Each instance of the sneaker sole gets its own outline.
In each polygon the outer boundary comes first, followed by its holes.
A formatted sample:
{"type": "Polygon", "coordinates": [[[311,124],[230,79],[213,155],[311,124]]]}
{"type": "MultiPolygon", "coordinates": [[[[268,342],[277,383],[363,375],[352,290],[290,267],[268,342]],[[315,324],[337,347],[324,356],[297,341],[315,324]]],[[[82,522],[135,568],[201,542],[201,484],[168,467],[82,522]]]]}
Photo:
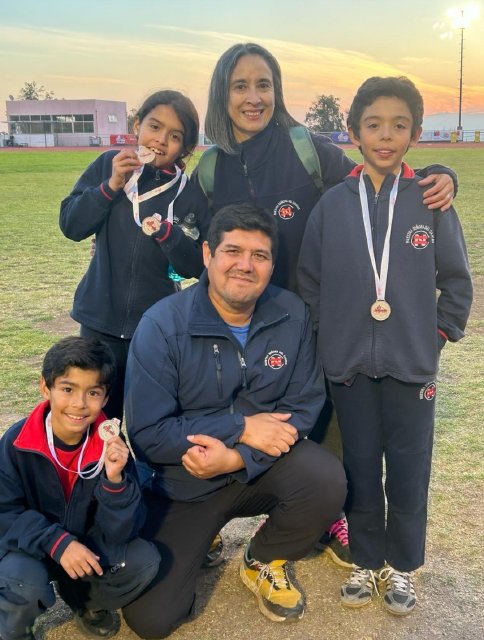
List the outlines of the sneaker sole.
{"type": "Polygon", "coordinates": [[[383,600],[383,605],[384,609],[393,615],[400,617],[404,617],[412,613],[416,605],[409,609],[403,610],[396,610],[394,609],[383,600]]]}
{"type": "Polygon", "coordinates": [[[340,601],[343,606],[349,608],[361,608],[370,604],[372,600],[371,596],[368,600],[351,602],[347,601],[340,597],[340,601]]]}
{"type": "Polygon", "coordinates": [[[353,564],[345,561],[338,556],[329,546],[326,546],[323,551],[323,555],[325,555],[329,556],[332,561],[336,564],[342,567],[347,568],[352,568],[353,564]]]}
{"type": "Polygon", "coordinates": [[[258,602],[259,609],[263,615],[272,621],[277,622],[295,622],[301,619],[304,614],[304,609],[301,614],[296,616],[287,616],[285,617],[279,616],[266,607],[264,600],[257,587],[246,575],[243,565],[241,565],[239,569],[239,574],[243,583],[255,596],[258,602]]]}

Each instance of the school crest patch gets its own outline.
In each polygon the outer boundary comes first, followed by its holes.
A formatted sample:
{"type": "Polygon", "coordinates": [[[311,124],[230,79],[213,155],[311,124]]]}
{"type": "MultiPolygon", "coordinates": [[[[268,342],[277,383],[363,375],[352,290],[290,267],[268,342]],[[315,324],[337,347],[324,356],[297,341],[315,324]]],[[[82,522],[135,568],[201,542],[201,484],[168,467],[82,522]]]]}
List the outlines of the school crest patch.
{"type": "Polygon", "coordinates": [[[435,382],[431,381],[433,382],[428,383],[421,388],[420,391],[419,395],[420,399],[424,399],[428,401],[430,401],[434,399],[436,395],[436,386],[435,382]]]}
{"type": "Polygon", "coordinates": [[[267,366],[275,370],[280,369],[286,365],[287,365],[287,358],[283,352],[276,350],[271,350],[266,356],[264,362],[265,366],[267,366]]]}
{"type": "Polygon", "coordinates": [[[418,250],[425,249],[431,244],[433,244],[435,240],[433,230],[427,225],[415,225],[406,233],[406,244],[410,244],[414,248],[418,250]]]}
{"type": "Polygon", "coordinates": [[[274,211],[274,215],[278,216],[283,220],[289,220],[293,218],[296,214],[296,212],[300,210],[300,206],[295,202],[291,200],[282,200],[275,206],[274,211]]]}

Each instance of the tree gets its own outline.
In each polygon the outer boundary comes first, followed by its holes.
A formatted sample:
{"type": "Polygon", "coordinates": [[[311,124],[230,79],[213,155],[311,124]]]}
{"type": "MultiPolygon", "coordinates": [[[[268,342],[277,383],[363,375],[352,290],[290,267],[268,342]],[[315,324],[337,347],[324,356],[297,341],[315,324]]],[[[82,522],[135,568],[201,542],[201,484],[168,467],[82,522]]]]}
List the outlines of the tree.
{"type": "Polygon", "coordinates": [[[344,120],[344,116],[340,108],[339,99],[331,95],[326,95],[322,94],[313,102],[308,112],[306,113],[305,122],[310,130],[314,132],[324,132],[345,131],[344,120]]]}
{"type": "Polygon", "coordinates": [[[38,86],[36,82],[32,81],[33,82],[25,82],[18,95],[18,99],[23,100],[50,100],[54,98],[54,92],[50,91],[47,91],[43,85],[38,86]]]}

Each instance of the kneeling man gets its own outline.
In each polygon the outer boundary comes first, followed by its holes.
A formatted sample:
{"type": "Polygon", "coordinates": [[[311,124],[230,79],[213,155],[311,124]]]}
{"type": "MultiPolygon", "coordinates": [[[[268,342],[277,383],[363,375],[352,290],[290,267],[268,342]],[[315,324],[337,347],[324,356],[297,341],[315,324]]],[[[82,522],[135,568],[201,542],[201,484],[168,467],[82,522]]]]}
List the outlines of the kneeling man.
{"type": "Polygon", "coordinates": [[[192,611],[196,578],[215,534],[232,518],[268,514],[268,518],[246,547],[240,568],[241,579],[257,598],[262,613],[275,622],[300,618],[304,611],[304,598],[287,576],[286,561],[304,558],[324,531],[338,516],[346,497],[346,481],[341,462],[318,445],[306,439],[326,399],[308,312],[301,300],[292,293],[269,284],[277,253],[278,233],[274,217],[252,204],[223,207],[214,217],[203,250],[206,269],[197,284],[160,301],[145,313],[132,339],[126,375],[126,420],[130,441],[138,459],[149,469],[150,488],[147,494],[149,536],[163,548],[159,575],[148,591],[123,610],[126,621],[143,638],[164,638],[192,611]]]}

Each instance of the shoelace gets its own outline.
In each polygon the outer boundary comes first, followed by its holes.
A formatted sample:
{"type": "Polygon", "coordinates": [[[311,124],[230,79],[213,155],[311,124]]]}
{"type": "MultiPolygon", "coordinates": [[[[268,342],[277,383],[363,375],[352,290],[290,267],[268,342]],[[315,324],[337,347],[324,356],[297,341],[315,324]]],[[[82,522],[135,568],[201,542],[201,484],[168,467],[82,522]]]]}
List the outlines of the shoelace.
{"type": "Polygon", "coordinates": [[[381,582],[389,581],[393,585],[395,590],[405,593],[410,590],[410,593],[415,594],[412,582],[413,572],[402,572],[394,570],[392,567],[388,566],[379,571],[378,578],[381,582]]]}
{"type": "Polygon", "coordinates": [[[356,565],[353,565],[353,569],[351,574],[347,582],[349,586],[359,587],[363,584],[365,584],[369,581],[372,583],[376,593],[378,593],[378,589],[377,585],[375,572],[372,570],[365,569],[356,565]]]}
{"type": "Polygon", "coordinates": [[[259,588],[265,579],[269,579],[270,587],[268,595],[269,598],[274,588],[279,590],[284,589],[289,589],[289,581],[286,572],[285,564],[278,566],[271,566],[269,563],[261,567],[256,583],[259,588]]]}
{"type": "Polygon", "coordinates": [[[328,529],[328,533],[333,537],[336,537],[340,543],[344,546],[348,546],[349,542],[348,537],[348,533],[347,524],[345,519],[341,519],[330,525],[332,526],[328,529]]]}

